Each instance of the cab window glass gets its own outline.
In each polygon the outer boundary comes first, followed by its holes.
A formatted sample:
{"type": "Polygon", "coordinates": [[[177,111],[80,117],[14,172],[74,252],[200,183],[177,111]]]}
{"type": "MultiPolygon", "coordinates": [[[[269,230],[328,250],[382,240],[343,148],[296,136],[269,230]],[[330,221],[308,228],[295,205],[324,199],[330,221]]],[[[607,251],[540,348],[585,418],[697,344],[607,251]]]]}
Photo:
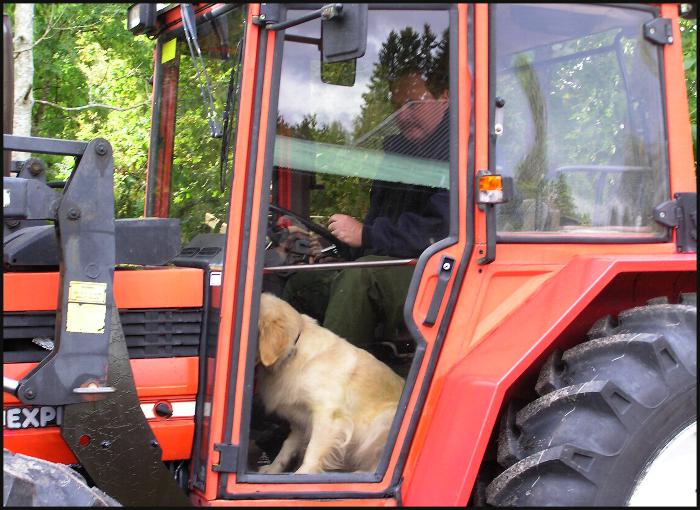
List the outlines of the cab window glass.
{"type": "MultiPolygon", "coordinates": [[[[220,173],[219,162],[222,140],[211,136],[207,112],[207,102],[203,96],[201,86],[205,79],[201,67],[196,70],[184,33],[174,39],[164,41],[161,62],[167,79],[178,79],[176,97],[164,97],[162,101],[176,101],[174,149],[173,147],[170,192],[170,217],[179,218],[184,245],[198,233],[223,232],[228,205],[226,191],[220,191],[220,173]],[[175,74],[166,72],[173,67],[179,68],[175,74]]],[[[238,8],[197,25],[197,36],[207,77],[211,86],[214,113],[221,128],[231,75],[237,65],[244,26],[242,9],[238,8]]]]}
{"type": "Polygon", "coordinates": [[[660,80],[658,47],[643,37],[642,25],[653,18],[652,12],[609,6],[500,4],[491,7],[492,51],[495,82],[495,95],[506,102],[499,113],[495,108],[493,119],[502,118],[502,134],[495,137],[495,166],[502,174],[513,176],[515,197],[511,202],[498,207],[498,228],[501,233],[558,232],[574,235],[606,235],[658,236],[664,231],[653,221],[653,208],[668,197],[668,180],[660,80]]]}
{"type": "MultiPolygon", "coordinates": [[[[373,354],[372,367],[382,365],[392,402],[381,404],[395,410],[417,346],[403,319],[403,308],[417,258],[429,247],[449,235],[450,168],[449,10],[369,9],[366,54],[355,61],[322,66],[319,48],[321,20],[310,21],[286,30],[281,67],[264,260],[262,290],[286,301],[296,312],[306,314],[347,344],[373,354]]],[[[295,471],[303,460],[260,468],[261,459],[275,459],[289,427],[301,427],[291,416],[259,411],[254,406],[250,437],[260,437],[270,430],[283,430],[274,440],[252,444],[249,470],[270,473],[295,471]]],[[[377,462],[354,464],[349,461],[334,467],[335,472],[374,471],[377,462]]],[[[257,377],[263,402],[265,381],[273,369],[260,366],[257,377]]],[[[290,8],[287,19],[298,18],[309,12],[290,8]]],[[[384,434],[388,434],[391,422],[386,420],[384,434]]],[[[262,346],[266,339],[262,333],[258,341],[262,346]]],[[[345,362],[338,358],[339,372],[345,362]]]]}
{"type": "MultiPolygon", "coordinates": [[[[423,130],[437,126],[447,115],[447,100],[442,93],[447,87],[447,13],[443,11],[371,11],[369,15],[367,53],[356,61],[356,75],[352,87],[321,82],[319,50],[314,44],[298,42],[301,37],[320,38],[320,21],[316,20],[287,30],[289,40],[285,41],[279,97],[276,141],[274,151],[273,203],[286,207],[321,224],[325,223],[330,215],[341,210],[359,219],[368,212],[371,181],[379,180],[391,187],[421,186],[446,192],[449,184],[447,153],[448,127],[443,123],[432,140],[426,141],[422,150],[398,139],[402,129],[411,130],[417,141],[423,130]],[[404,78],[392,93],[389,86],[392,73],[400,73],[402,63],[406,67],[423,66],[421,79],[404,78]],[[292,179],[309,180],[305,185],[295,186],[287,183],[292,179]],[[431,73],[430,66],[444,68],[443,74],[431,73]],[[429,75],[431,81],[427,86],[422,83],[429,75]]],[[[289,10],[288,18],[300,15],[305,11],[289,10]]],[[[418,256],[422,250],[411,250],[401,255],[418,256]]]]}
{"type": "MultiPolygon", "coordinates": [[[[266,267],[363,261],[372,256],[380,261],[392,258],[415,259],[429,246],[447,236],[449,229],[449,162],[448,11],[369,10],[367,52],[351,66],[340,63],[322,68],[317,42],[320,37],[320,19],[287,29],[284,44],[274,154],[266,267]],[[338,214],[352,218],[362,234],[348,244],[341,225],[334,225],[332,218],[338,214]],[[348,68],[354,68],[354,76],[344,80],[332,75],[346,72],[348,68]]],[[[295,294],[303,312],[324,321],[330,286],[336,272],[329,273],[327,282],[313,291],[315,298],[302,297],[294,282],[313,278],[308,276],[276,273],[267,275],[262,288],[288,298],[295,294]]],[[[287,18],[301,17],[306,11],[289,10],[287,18]]]]}

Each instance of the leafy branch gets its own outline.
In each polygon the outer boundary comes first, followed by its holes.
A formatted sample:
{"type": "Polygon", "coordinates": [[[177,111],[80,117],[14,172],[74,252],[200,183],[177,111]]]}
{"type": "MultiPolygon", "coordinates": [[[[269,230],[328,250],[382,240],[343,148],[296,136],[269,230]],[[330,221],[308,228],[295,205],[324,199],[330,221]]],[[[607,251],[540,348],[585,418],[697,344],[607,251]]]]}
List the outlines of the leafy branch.
{"type": "Polygon", "coordinates": [[[52,9],[46,24],[46,28],[43,34],[36,40],[32,44],[22,48],[13,51],[13,57],[16,58],[20,54],[24,52],[32,50],[35,47],[45,39],[51,36],[48,35],[53,31],[57,29],[56,25],[60,19],[63,13],[60,13],[56,16],[54,16],[54,10],[52,9]]]}
{"type": "Polygon", "coordinates": [[[62,11],[57,14],[54,11],[55,5],[52,5],[49,17],[46,23],[46,27],[42,35],[30,45],[13,51],[13,55],[15,59],[21,53],[31,50],[44,40],[52,37],[53,36],[52,32],[64,31],[77,32],[89,28],[93,28],[102,24],[101,20],[94,21],[94,22],[82,25],[79,24],[66,26],[57,26],[62,17],[64,12],[62,11]]]}
{"type": "Polygon", "coordinates": [[[74,107],[69,107],[63,106],[53,102],[44,100],[35,100],[36,103],[39,103],[54,107],[66,111],[80,111],[93,108],[101,108],[113,110],[118,111],[126,111],[135,109],[146,106],[150,106],[148,102],[145,102],[130,106],[126,107],[121,107],[110,105],[95,103],[74,107]]]}

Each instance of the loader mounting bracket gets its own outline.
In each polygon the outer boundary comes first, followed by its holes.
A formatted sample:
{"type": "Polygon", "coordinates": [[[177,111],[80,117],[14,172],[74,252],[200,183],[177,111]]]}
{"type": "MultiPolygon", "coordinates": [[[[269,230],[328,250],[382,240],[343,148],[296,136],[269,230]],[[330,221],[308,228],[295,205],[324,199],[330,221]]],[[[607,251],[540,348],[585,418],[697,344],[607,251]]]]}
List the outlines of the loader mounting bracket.
{"type": "Polygon", "coordinates": [[[97,138],[88,143],[3,135],[4,150],[17,150],[24,147],[28,152],[70,154],[81,158],[61,195],[39,180],[4,177],[3,208],[5,216],[28,220],[45,219],[54,221],[59,244],[60,279],[54,349],[20,381],[17,396],[23,403],[31,405],[62,405],[103,399],[114,390],[106,384],[110,334],[109,320],[115,307],[112,289],[115,260],[115,236],[112,147],[105,139],[97,138]]]}

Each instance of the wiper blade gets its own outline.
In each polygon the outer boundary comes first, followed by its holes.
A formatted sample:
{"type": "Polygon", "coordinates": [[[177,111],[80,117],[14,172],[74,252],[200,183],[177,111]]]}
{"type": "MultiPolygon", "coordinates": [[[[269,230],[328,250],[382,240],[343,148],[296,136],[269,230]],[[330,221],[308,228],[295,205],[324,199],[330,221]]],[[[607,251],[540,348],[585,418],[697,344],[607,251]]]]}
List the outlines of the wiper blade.
{"type": "Polygon", "coordinates": [[[230,131],[233,121],[236,128],[238,115],[237,108],[240,89],[240,73],[242,66],[242,51],[243,34],[237,44],[236,50],[238,58],[231,70],[228,87],[226,104],[223,116],[223,134],[220,158],[220,191],[224,193],[227,171],[228,157],[230,150],[232,140],[235,142],[237,131],[235,128],[232,138],[230,131]]]}
{"type": "Polygon", "coordinates": [[[218,122],[215,110],[213,97],[210,80],[207,74],[198,40],[194,12],[193,4],[181,4],[181,10],[184,29],[188,46],[194,65],[196,79],[199,83],[202,96],[205,102],[207,113],[207,118],[210,130],[211,136],[215,138],[220,138],[223,134],[218,122]]]}

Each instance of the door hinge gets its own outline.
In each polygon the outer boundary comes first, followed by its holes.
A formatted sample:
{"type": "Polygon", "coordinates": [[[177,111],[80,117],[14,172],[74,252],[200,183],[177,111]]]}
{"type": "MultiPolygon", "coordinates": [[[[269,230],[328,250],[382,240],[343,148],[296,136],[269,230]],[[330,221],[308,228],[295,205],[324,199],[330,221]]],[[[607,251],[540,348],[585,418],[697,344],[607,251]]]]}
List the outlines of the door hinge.
{"type": "Polygon", "coordinates": [[[657,17],[643,24],[643,29],[645,38],[656,44],[662,45],[673,44],[672,25],[670,18],[657,17]]]}
{"type": "Polygon", "coordinates": [[[257,16],[253,16],[252,24],[263,26],[278,23],[280,16],[280,5],[275,3],[260,3],[260,14],[257,16]]]}
{"type": "Polygon", "coordinates": [[[662,225],[676,229],[676,237],[677,251],[683,253],[692,253],[697,251],[697,194],[694,192],[686,193],[675,193],[673,200],[667,201],[657,206],[654,210],[654,219],[662,225]]]}
{"type": "Polygon", "coordinates": [[[219,452],[219,463],[212,466],[212,469],[216,472],[232,473],[237,471],[238,455],[239,446],[232,444],[214,443],[214,450],[219,452]]]}

